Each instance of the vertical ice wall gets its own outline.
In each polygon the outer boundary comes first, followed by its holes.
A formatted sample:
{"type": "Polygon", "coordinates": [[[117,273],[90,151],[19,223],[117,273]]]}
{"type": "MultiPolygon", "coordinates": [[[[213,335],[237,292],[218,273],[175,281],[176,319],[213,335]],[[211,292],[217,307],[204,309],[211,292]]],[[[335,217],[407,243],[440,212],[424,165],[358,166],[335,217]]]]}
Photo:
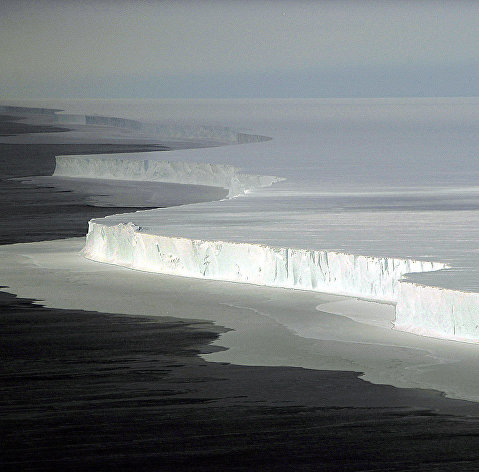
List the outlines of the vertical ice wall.
{"type": "Polygon", "coordinates": [[[395,328],[417,334],[466,341],[479,341],[479,293],[461,291],[431,286],[405,281],[400,281],[396,311],[395,328]]]}
{"type": "Polygon", "coordinates": [[[399,294],[399,281],[405,273],[438,270],[446,267],[442,263],[382,257],[371,257],[328,251],[275,247],[264,245],[218,241],[195,240],[148,234],[132,223],[109,226],[93,219],[89,224],[89,229],[83,254],[91,259],[147,271],[183,276],[249,283],[268,286],[310,290],[350,295],[380,300],[397,301],[399,294]]]}
{"type": "Polygon", "coordinates": [[[227,144],[240,144],[267,141],[272,139],[270,137],[254,134],[238,132],[228,127],[186,124],[170,122],[147,122],[123,118],[95,115],[70,114],[64,113],[57,113],[55,116],[56,121],[63,124],[80,124],[102,126],[132,130],[160,138],[177,139],[204,139],[213,140],[227,144]]]}
{"type": "Polygon", "coordinates": [[[256,188],[268,186],[283,179],[274,176],[256,175],[241,173],[238,168],[229,165],[174,161],[162,161],[152,158],[148,159],[143,157],[146,153],[141,153],[137,159],[124,154],[106,155],[57,156],[54,176],[76,178],[93,178],[175,183],[201,185],[221,187],[229,190],[229,198],[234,197],[256,188]]]}
{"type": "MultiPolygon", "coordinates": [[[[180,275],[329,292],[397,302],[395,328],[420,334],[460,340],[477,341],[479,337],[479,294],[424,285],[401,279],[408,273],[443,269],[444,264],[405,259],[366,257],[343,253],[274,247],[250,244],[204,241],[148,235],[132,225],[108,226],[92,221],[84,253],[92,259],[144,270],[180,275]]],[[[134,180],[151,180],[221,186],[230,189],[230,196],[238,195],[251,188],[268,185],[280,179],[274,177],[242,174],[232,166],[214,165],[203,163],[157,161],[152,159],[126,160],[108,160],[100,158],[89,160],[89,156],[77,156],[75,160],[65,157],[57,159],[57,176],[111,178],[134,180]]],[[[268,140],[265,136],[239,133],[227,128],[207,126],[186,126],[179,124],[144,123],[133,120],[92,115],[76,115],[56,114],[56,120],[66,124],[86,124],[127,129],[163,137],[216,139],[224,143],[244,143],[268,140]]],[[[31,109],[32,113],[52,115],[59,110],[31,109]]],[[[15,112],[17,107],[2,107],[3,112],[15,112]]]]}
{"type": "MultiPolygon", "coordinates": [[[[230,198],[243,194],[249,190],[270,185],[283,179],[273,176],[245,174],[234,166],[199,162],[164,161],[153,158],[142,158],[136,159],[126,153],[106,156],[97,155],[87,156],[57,156],[54,176],[77,178],[97,178],[127,180],[154,181],[187,184],[217,186],[228,189],[230,198]]],[[[122,118],[94,115],[68,114],[55,114],[57,121],[64,124],[80,124],[112,127],[138,131],[157,138],[180,139],[203,139],[214,140],[227,144],[242,144],[270,140],[271,138],[259,135],[242,133],[226,127],[182,124],[178,123],[152,123],[122,118]]]]}
{"type": "Polygon", "coordinates": [[[426,286],[403,279],[406,274],[440,270],[447,267],[445,263],[383,257],[374,257],[327,251],[304,249],[296,249],[255,244],[199,240],[148,234],[132,223],[111,226],[92,219],[90,223],[83,255],[93,260],[141,270],[166,274],[253,284],[275,287],[290,288],[347,295],[396,303],[395,328],[417,334],[466,341],[479,341],[479,325],[478,318],[479,294],[426,286]]]}
{"type": "Polygon", "coordinates": [[[50,115],[56,122],[67,125],[92,125],[110,127],[137,131],[152,136],[160,138],[179,139],[202,139],[215,140],[228,144],[241,144],[268,141],[272,139],[267,136],[239,132],[227,127],[202,125],[198,124],[197,125],[169,122],[148,122],[124,118],[98,115],[94,115],[63,113],[60,109],[24,107],[0,105],[0,112],[5,113],[23,113],[37,115],[50,115]]]}
{"type": "Polygon", "coordinates": [[[22,107],[16,106],[0,105],[0,113],[19,113],[39,115],[53,115],[62,110],[58,109],[49,108],[31,107],[22,107]]]}

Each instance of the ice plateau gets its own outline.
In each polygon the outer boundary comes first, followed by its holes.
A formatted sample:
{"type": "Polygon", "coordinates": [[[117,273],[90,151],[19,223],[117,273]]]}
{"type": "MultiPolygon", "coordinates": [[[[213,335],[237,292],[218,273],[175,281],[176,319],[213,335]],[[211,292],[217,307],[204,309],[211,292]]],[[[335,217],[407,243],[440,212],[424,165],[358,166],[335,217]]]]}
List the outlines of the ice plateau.
{"type": "Polygon", "coordinates": [[[229,189],[229,200],[117,215],[91,221],[83,254],[90,259],[146,271],[334,293],[392,302],[396,305],[395,328],[423,335],[475,342],[479,340],[479,199],[477,150],[479,146],[479,99],[373,99],[369,100],[233,100],[161,101],[161,107],[128,107],[118,103],[58,104],[68,112],[55,114],[62,123],[93,123],[99,126],[129,130],[154,138],[206,139],[217,146],[159,153],[76,156],[58,156],[55,174],[59,177],[117,179],[137,181],[160,181],[220,186],[229,189]],[[160,111],[170,122],[154,122],[160,111]],[[106,116],[95,115],[98,109],[106,116]]]}

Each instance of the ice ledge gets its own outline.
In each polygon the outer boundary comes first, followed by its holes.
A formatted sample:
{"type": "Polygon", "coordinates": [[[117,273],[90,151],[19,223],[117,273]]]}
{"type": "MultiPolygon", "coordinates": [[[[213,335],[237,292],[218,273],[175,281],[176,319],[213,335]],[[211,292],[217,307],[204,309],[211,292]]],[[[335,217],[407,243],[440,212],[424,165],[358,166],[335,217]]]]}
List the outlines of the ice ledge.
{"type": "Polygon", "coordinates": [[[467,342],[479,342],[479,293],[447,289],[441,287],[429,286],[404,280],[400,281],[398,298],[396,308],[396,319],[394,324],[396,329],[410,332],[415,334],[467,342]]]}
{"type": "Polygon", "coordinates": [[[66,125],[90,125],[134,131],[151,137],[173,139],[201,139],[214,140],[226,144],[241,144],[268,141],[273,138],[266,136],[240,132],[227,127],[180,123],[168,121],[162,122],[150,122],[110,116],[66,113],[59,109],[0,105],[0,113],[25,113],[37,115],[47,115],[56,122],[66,125]]]}
{"type": "MultiPolygon", "coordinates": [[[[261,187],[269,186],[284,179],[279,177],[264,175],[244,174],[240,169],[230,165],[214,164],[203,162],[189,162],[160,160],[157,153],[149,153],[133,154],[129,153],[102,155],[89,155],[57,156],[54,177],[60,177],[144,181],[213,186],[228,189],[228,197],[231,198],[261,187]]],[[[68,125],[89,125],[116,128],[137,132],[140,136],[158,139],[191,139],[224,144],[240,144],[269,141],[270,137],[260,135],[243,133],[227,127],[167,122],[149,122],[109,116],[64,113],[58,109],[24,107],[0,105],[0,112],[9,113],[27,113],[35,115],[45,115],[57,122],[68,125]]]]}
{"type": "Polygon", "coordinates": [[[53,175],[58,177],[108,179],[121,180],[159,182],[214,186],[229,189],[228,197],[230,198],[240,195],[257,188],[269,186],[284,179],[273,176],[247,174],[240,172],[240,169],[230,165],[204,163],[200,162],[168,161],[154,158],[158,153],[141,153],[141,159],[129,154],[56,156],[56,167],[53,175]],[[147,154],[152,154],[151,158],[143,157],[147,154]]]}
{"type": "Polygon", "coordinates": [[[448,267],[444,263],[406,259],[364,256],[330,251],[286,248],[244,243],[199,240],[148,234],[132,223],[111,226],[92,220],[90,224],[83,255],[89,259],[145,271],[182,276],[324,292],[391,302],[396,304],[395,328],[423,335],[472,342],[479,340],[479,328],[476,320],[479,303],[479,294],[455,291],[422,285],[405,280],[406,274],[440,270],[448,267]]]}

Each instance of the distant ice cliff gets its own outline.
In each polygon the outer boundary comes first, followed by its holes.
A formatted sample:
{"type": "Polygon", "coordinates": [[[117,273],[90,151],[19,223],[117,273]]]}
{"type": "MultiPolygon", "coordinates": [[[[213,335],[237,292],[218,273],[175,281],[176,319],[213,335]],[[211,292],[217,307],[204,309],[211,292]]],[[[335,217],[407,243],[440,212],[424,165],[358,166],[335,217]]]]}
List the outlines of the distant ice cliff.
{"type": "Polygon", "coordinates": [[[134,156],[123,154],[112,155],[57,156],[54,176],[62,177],[112,179],[121,180],[146,181],[152,182],[157,181],[173,183],[215,186],[228,189],[230,198],[243,194],[256,188],[268,186],[283,179],[273,176],[244,174],[236,167],[227,165],[192,162],[158,160],[157,153],[148,153],[155,157],[147,158],[147,153],[142,153],[134,156]]]}

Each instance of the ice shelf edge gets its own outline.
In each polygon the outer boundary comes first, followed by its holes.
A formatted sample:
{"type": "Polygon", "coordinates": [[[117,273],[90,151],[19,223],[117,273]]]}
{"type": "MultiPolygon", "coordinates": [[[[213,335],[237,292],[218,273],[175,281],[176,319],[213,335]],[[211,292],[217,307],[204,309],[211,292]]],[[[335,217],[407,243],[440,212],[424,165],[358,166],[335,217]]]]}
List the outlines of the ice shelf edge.
{"type": "Polygon", "coordinates": [[[396,303],[396,318],[394,324],[396,329],[433,337],[438,337],[461,341],[476,342],[479,338],[479,327],[474,320],[479,304],[479,294],[442,289],[438,287],[424,286],[404,279],[407,274],[439,270],[447,268],[445,263],[407,259],[365,256],[330,251],[276,247],[257,244],[201,240],[148,234],[132,223],[111,226],[91,220],[83,254],[88,259],[144,271],[173,275],[252,284],[272,287],[297,289],[345,295],[396,303]]]}
{"type": "Polygon", "coordinates": [[[115,154],[106,156],[94,155],[56,156],[56,166],[53,176],[60,177],[120,180],[160,182],[215,186],[227,189],[229,199],[258,188],[269,186],[284,179],[275,176],[247,174],[243,173],[236,167],[229,165],[204,163],[200,162],[159,160],[153,158],[131,159],[127,155],[115,154]]]}

